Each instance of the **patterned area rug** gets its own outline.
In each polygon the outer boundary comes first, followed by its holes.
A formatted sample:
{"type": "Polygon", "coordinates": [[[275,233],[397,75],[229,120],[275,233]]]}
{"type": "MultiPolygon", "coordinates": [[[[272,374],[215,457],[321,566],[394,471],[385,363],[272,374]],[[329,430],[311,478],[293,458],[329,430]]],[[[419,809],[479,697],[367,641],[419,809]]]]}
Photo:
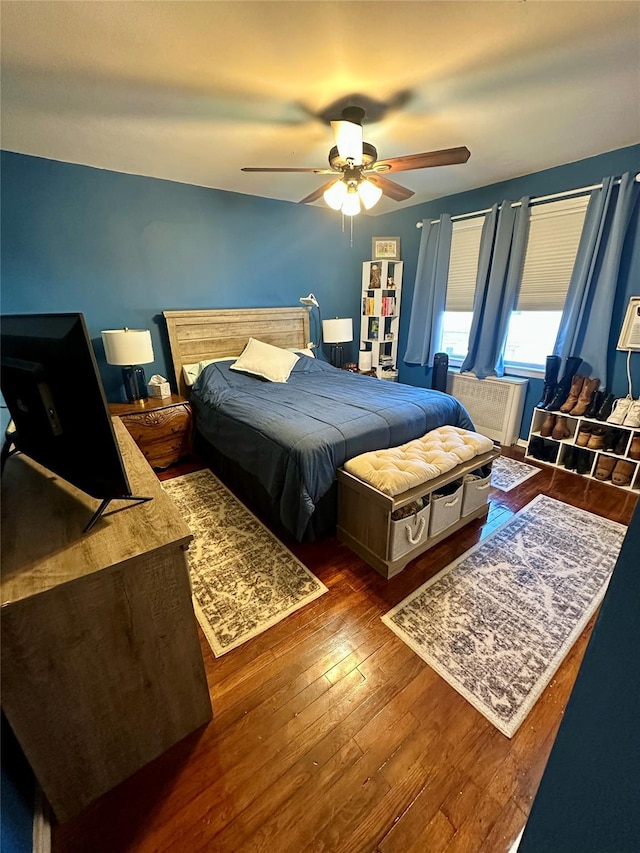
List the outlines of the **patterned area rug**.
{"type": "Polygon", "coordinates": [[[220,656],[252,638],[326,592],[327,588],[207,469],[165,481],[162,486],[173,499],[195,537],[187,553],[189,563],[196,616],[215,655],[220,656]]]}
{"type": "Polygon", "coordinates": [[[392,630],[507,737],[513,736],[543,691],[602,600],[627,527],[541,494],[495,531],[443,570],[381,618],[392,630]]]}
{"type": "Polygon", "coordinates": [[[491,485],[503,491],[507,492],[539,473],[541,469],[520,461],[508,457],[500,456],[494,460],[492,465],[491,480],[491,485]]]}

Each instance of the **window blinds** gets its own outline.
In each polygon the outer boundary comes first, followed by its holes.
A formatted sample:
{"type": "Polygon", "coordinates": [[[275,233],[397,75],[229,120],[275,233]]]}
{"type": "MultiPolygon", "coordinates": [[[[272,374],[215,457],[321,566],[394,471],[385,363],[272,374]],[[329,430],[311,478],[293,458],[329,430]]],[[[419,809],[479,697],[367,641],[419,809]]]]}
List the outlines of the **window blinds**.
{"type": "Polygon", "coordinates": [[[528,242],[516,311],[562,311],[574,265],[589,198],[589,194],[532,206],[528,242]]]}
{"type": "Polygon", "coordinates": [[[452,226],[452,234],[450,258],[445,307],[445,311],[472,311],[477,274],[480,244],[485,217],[481,216],[471,219],[454,222],[452,226]]]}

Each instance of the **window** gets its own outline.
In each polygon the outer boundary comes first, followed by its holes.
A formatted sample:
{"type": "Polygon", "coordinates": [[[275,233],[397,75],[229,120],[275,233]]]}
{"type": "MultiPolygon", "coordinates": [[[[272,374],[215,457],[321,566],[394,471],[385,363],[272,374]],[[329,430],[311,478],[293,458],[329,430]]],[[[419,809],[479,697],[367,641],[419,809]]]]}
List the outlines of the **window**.
{"type": "Polygon", "coordinates": [[[450,362],[461,363],[467,355],[479,256],[481,238],[485,217],[480,216],[470,219],[454,222],[452,228],[451,250],[443,326],[440,349],[448,354],[450,362]]]}
{"type": "Polygon", "coordinates": [[[543,369],[547,355],[552,353],[560,322],[583,227],[589,195],[532,205],[528,241],[521,284],[515,311],[511,315],[504,355],[505,366],[543,369]]]}

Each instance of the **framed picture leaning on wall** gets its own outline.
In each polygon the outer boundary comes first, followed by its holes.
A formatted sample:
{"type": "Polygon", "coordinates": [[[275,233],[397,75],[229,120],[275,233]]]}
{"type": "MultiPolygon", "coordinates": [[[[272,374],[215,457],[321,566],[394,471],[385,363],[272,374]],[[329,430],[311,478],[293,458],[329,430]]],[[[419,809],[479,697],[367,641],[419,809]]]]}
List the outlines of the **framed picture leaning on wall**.
{"type": "Polygon", "coordinates": [[[400,237],[374,237],[372,240],[372,260],[400,260],[400,237]]]}

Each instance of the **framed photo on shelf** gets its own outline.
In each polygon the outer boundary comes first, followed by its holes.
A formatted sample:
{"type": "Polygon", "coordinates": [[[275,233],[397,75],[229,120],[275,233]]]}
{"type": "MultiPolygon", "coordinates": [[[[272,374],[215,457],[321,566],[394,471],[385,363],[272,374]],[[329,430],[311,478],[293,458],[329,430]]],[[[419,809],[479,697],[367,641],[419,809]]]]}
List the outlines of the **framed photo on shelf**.
{"type": "Polygon", "coordinates": [[[372,260],[400,260],[400,237],[374,237],[372,240],[372,260]]]}

